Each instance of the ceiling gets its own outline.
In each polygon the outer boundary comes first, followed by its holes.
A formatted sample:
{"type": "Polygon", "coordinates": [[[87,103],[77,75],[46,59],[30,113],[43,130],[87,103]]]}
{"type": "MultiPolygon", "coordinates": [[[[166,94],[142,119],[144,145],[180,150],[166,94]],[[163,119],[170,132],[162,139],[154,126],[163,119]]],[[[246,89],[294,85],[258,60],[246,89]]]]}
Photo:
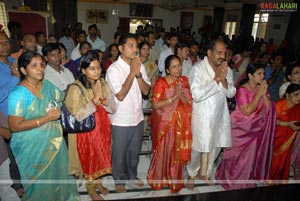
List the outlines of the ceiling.
{"type": "MultiPolygon", "coordinates": [[[[122,3],[126,2],[131,3],[142,3],[160,5],[167,7],[168,6],[170,7],[179,5],[185,8],[196,8],[211,7],[215,7],[236,8],[241,8],[243,3],[257,4],[261,1],[257,0],[113,0],[114,2],[118,2],[122,3]]],[[[276,2],[276,0],[275,1],[273,0],[272,2],[276,2]]]]}

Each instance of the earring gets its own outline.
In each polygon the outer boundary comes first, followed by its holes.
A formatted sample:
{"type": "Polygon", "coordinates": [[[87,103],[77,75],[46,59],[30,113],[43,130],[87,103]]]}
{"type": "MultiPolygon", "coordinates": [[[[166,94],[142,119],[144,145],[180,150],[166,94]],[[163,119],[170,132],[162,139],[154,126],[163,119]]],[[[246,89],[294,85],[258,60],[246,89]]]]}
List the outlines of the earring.
{"type": "Polygon", "coordinates": [[[169,70],[166,70],[166,73],[169,74],[169,70]]]}

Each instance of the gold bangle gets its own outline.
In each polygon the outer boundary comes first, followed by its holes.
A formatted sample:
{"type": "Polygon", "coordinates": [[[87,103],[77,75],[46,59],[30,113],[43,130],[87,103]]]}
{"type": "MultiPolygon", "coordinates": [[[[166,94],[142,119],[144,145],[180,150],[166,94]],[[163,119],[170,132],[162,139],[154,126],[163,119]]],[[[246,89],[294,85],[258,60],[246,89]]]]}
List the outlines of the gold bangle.
{"type": "Polygon", "coordinates": [[[36,120],[37,127],[40,127],[40,123],[39,120],[36,120]]]}
{"type": "Polygon", "coordinates": [[[260,99],[261,98],[254,97],[254,98],[255,101],[259,101],[260,99]]]}
{"type": "Polygon", "coordinates": [[[102,102],[106,101],[106,98],[99,98],[100,102],[102,102]]]}

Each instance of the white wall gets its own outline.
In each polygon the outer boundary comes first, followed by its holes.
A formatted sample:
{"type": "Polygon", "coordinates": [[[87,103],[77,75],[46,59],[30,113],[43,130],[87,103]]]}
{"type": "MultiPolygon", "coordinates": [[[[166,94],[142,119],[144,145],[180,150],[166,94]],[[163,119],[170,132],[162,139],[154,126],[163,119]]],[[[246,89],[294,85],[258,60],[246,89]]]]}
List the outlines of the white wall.
{"type": "MultiPolygon", "coordinates": [[[[83,29],[87,31],[88,26],[92,23],[87,23],[85,18],[87,9],[101,9],[108,10],[108,24],[97,24],[98,28],[101,30],[101,34],[102,38],[108,45],[113,41],[113,35],[117,28],[118,24],[118,17],[129,17],[129,4],[107,4],[103,3],[85,2],[78,2],[78,21],[83,23],[83,29]],[[118,10],[118,16],[112,16],[112,12],[113,8],[118,10]]],[[[155,6],[153,8],[153,14],[152,19],[163,19],[163,26],[168,32],[171,27],[176,27],[180,26],[180,17],[181,11],[169,12],[171,11],[155,6]]],[[[203,19],[203,15],[209,15],[213,16],[213,10],[205,10],[182,10],[188,12],[194,12],[193,25],[192,31],[197,32],[198,28],[202,27],[203,19]]]]}
{"type": "Polygon", "coordinates": [[[276,13],[270,13],[268,22],[265,35],[265,40],[267,41],[271,38],[275,39],[274,40],[274,42],[277,46],[277,48],[280,44],[281,40],[285,38],[285,36],[287,29],[288,24],[290,16],[290,13],[282,13],[278,12],[276,13]],[[280,29],[274,29],[274,25],[279,25],[280,27],[280,29]]]}

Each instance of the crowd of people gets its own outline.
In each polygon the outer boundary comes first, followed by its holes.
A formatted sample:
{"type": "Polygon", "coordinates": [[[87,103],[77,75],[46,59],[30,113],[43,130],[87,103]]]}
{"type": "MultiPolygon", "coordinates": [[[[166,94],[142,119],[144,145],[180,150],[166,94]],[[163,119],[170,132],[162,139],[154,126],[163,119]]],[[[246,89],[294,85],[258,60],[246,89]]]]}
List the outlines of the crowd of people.
{"type": "Polygon", "coordinates": [[[226,189],[234,189],[255,187],[262,179],[272,184],[282,180],[286,183],[292,171],[295,179],[300,178],[300,135],[300,67],[297,57],[289,57],[285,54],[286,40],[277,48],[273,41],[267,42],[242,35],[231,39],[223,34],[212,36],[203,33],[198,42],[192,34],[173,31],[167,33],[162,29],[158,34],[149,23],[144,28],[139,26],[135,34],[115,32],[113,42],[107,48],[105,43],[101,38],[101,33],[95,24],[88,27],[88,34],[82,28],[82,23],[77,23],[74,33],[68,28],[63,28],[63,35],[58,41],[54,35],[49,35],[48,40],[44,32],[22,34],[15,31],[20,31],[20,24],[16,22],[9,22],[10,38],[2,31],[0,36],[0,179],[9,182],[0,184],[0,199],[6,201],[23,200],[81,200],[76,185],[76,178],[85,178],[87,191],[92,200],[104,200],[103,196],[109,192],[102,178],[111,174],[114,180],[116,193],[126,192],[127,187],[139,188],[144,186],[145,182],[139,178],[137,170],[145,128],[150,125],[153,152],[146,182],[156,191],[168,186],[173,194],[185,187],[193,191],[196,178],[212,184],[216,181],[226,189]],[[95,128],[90,132],[63,133],[60,121],[62,103],[76,117],[83,111],[87,111],[92,108],[96,123],[95,128]],[[151,117],[144,117],[143,108],[152,109],[151,117]],[[17,180],[22,182],[12,185],[17,180]]]}

